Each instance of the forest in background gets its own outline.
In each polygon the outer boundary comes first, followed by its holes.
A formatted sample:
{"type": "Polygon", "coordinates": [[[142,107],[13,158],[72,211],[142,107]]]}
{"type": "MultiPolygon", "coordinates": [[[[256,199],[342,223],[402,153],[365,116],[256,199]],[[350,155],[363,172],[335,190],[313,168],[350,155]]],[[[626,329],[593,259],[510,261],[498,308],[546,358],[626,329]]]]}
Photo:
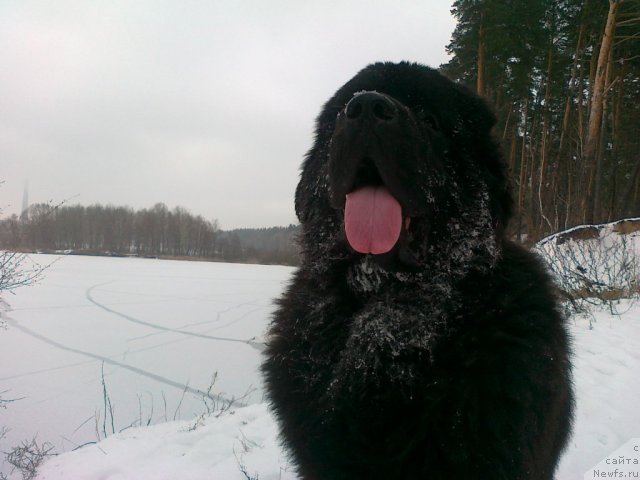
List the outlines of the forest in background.
{"type": "MultiPolygon", "coordinates": [[[[514,238],[528,245],[547,235],[580,224],[602,223],[640,215],[640,0],[456,0],[451,9],[458,22],[447,49],[452,59],[439,68],[445,75],[472,88],[491,102],[498,117],[496,132],[513,175],[516,216],[511,226],[514,238]]],[[[71,251],[75,253],[185,258],[189,257],[236,262],[297,264],[299,260],[295,239],[297,226],[221,231],[216,220],[208,220],[179,206],[171,210],[160,202],[151,208],[134,211],[130,207],[33,204],[26,213],[0,221],[0,248],[28,251],[71,251]]]]}
{"type": "Polygon", "coordinates": [[[640,0],[456,0],[451,9],[458,22],[447,49],[452,59],[440,69],[445,75],[474,89],[493,105],[498,118],[496,133],[504,148],[513,175],[517,215],[512,225],[514,236],[529,243],[547,235],[578,224],[600,223],[640,214],[640,0]]]}
{"type": "Polygon", "coordinates": [[[231,262],[296,265],[299,260],[294,238],[297,230],[297,226],[221,231],[216,220],[208,220],[199,215],[194,215],[182,207],[168,208],[164,203],[159,203],[148,209],[134,210],[128,207],[94,205],[90,206],[37,204],[33,205],[19,217],[15,215],[0,221],[0,245],[2,249],[80,254],[174,258],[179,259],[192,258],[231,262]]]}

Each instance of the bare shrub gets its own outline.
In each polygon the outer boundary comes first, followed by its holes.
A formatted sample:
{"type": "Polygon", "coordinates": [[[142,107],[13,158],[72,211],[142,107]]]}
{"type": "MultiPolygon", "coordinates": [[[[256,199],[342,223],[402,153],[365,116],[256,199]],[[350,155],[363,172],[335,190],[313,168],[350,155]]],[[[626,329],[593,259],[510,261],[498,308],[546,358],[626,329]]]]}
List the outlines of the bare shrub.
{"type": "Polygon", "coordinates": [[[6,453],[6,460],[12,467],[12,471],[18,471],[21,473],[23,480],[32,480],[36,476],[38,468],[47,457],[54,455],[53,451],[54,447],[49,442],[39,443],[35,437],[32,440],[23,442],[6,453]]]}
{"type": "Polygon", "coordinates": [[[244,455],[252,450],[257,447],[259,448],[263,447],[256,442],[246,437],[245,432],[240,431],[241,436],[237,439],[241,450],[240,454],[236,451],[235,444],[233,450],[239,470],[242,473],[246,480],[259,480],[259,476],[258,472],[253,473],[255,474],[250,474],[246,465],[244,461],[244,455]]]}
{"type": "Polygon", "coordinates": [[[0,251],[0,291],[12,291],[20,287],[30,285],[40,279],[44,271],[49,265],[42,265],[37,262],[30,256],[26,254],[12,251],[0,251]]]}
{"type": "Polygon", "coordinates": [[[237,457],[236,458],[238,465],[239,471],[242,473],[246,480],[259,480],[259,476],[258,472],[251,474],[249,473],[247,468],[243,461],[237,457]]]}
{"type": "MultiPolygon", "coordinates": [[[[7,292],[12,293],[16,289],[20,287],[32,285],[42,278],[44,271],[52,264],[44,265],[40,264],[27,254],[4,250],[0,250],[0,294],[7,292]]],[[[9,311],[9,304],[0,296],[0,328],[6,328],[6,324],[3,318],[4,312],[9,311]]]]}
{"type": "Polygon", "coordinates": [[[212,417],[218,418],[226,413],[232,413],[232,408],[237,402],[241,402],[251,392],[248,392],[239,399],[232,397],[228,399],[221,394],[214,393],[214,389],[218,376],[217,370],[212,376],[211,380],[207,389],[199,392],[199,397],[204,406],[204,411],[196,417],[194,421],[186,430],[193,431],[202,426],[207,418],[212,417]]]}
{"type": "MultiPolygon", "coordinates": [[[[554,276],[561,298],[570,314],[588,314],[592,306],[605,306],[613,314],[620,314],[620,300],[625,299],[636,300],[640,294],[640,253],[636,249],[633,236],[613,233],[607,227],[602,227],[602,234],[588,239],[569,239],[563,234],[550,237],[540,242],[535,249],[544,260],[554,276]]],[[[629,303],[625,303],[628,309],[629,303]]]]}

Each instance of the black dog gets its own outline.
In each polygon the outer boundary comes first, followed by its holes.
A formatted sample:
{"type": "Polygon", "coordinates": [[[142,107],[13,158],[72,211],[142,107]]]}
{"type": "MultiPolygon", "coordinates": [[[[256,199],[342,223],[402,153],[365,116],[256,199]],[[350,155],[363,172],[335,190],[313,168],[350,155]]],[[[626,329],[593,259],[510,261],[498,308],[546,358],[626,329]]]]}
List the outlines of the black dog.
{"type": "Polygon", "coordinates": [[[571,430],[572,402],[568,340],[563,319],[556,309],[550,281],[538,259],[506,238],[505,228],[512,209],[505,164],[489,132],[496,120],[481,98],[429,68],[411,63],[378,63],[363,69],[328,101],[318,119],[315,144],[306,157],[296,195],[296,211],[302,225],[301,242],[304,258],[273,319],[263,368],[267,392],[280,424],[282,436],[301,477],[308,480],[413,479],[550,480],[571,430]]]}

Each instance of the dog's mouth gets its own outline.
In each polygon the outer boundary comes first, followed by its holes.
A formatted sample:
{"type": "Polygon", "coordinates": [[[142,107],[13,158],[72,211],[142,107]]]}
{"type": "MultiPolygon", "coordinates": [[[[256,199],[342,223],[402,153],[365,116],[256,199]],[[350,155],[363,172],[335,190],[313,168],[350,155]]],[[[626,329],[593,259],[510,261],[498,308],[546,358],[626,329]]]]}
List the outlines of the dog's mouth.
{"type": "Polygon", "coordinates": [[[390,252],[395,246],[400,238],[403,228],[408,229],[411,220],[409,216],[404,217],[402,207],[398,201],[384,185],[369,185],[357,188],[346,195],[344,215],[344,226],[347,240],[350,246],[358,253],[379,255],[390,252]]]}
{"type": "Polygon", "coordinates": [[[345,196],[344,209],[344,227],[347,240],[352,249],[361,254],[383,255],[394,249],[400,238],[403,230],[408,230],[412,218],[404,214],[404,210],[400,202],[385,184],[374,165],[369,159],[365,159],[358,170],[354,184],[345,196]]]}
{"type": "Polygon", "coordinates": [[[409,229],[412,218],[425,214],[425,205],[420,199],[421,188],[417,185],[415,175],[424,175],[418,168],[424,161],[422,152],[426,151],[425,141],[408,109],[392,97],[373,91],[356,93],[338,115],[329,149],[329,168],[330,200],[332,207],[344,210],[344,231],[349,245],[357,253],[384,256],[402,244],[403,232],[409,229]]]}

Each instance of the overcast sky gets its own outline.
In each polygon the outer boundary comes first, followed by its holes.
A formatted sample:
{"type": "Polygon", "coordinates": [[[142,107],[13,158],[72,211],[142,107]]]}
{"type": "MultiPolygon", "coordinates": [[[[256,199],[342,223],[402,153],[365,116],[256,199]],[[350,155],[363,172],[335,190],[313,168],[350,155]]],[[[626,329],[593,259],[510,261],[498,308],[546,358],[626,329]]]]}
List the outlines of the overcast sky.
{"type": "Polygon", "coordinates": [[[296,222],[293,206],[293,196],[302,157],[311,144],[313,123],[322,104],[336,89],[368,63],[380,60],[413,60],[436,67],[447,60],[445,48],[454,27],[449,0],[334,1],[330,0],[193,1],[133,0],[1,0],[0,5],[0,181],[0,205],[4,215],[20,212],[24,185],[28,179],[30,202],[130,205],[140,209],[162,201],[170,208],[179,205],[208,219],[217,219],[223,229],[285,225],[296,222]]]}

